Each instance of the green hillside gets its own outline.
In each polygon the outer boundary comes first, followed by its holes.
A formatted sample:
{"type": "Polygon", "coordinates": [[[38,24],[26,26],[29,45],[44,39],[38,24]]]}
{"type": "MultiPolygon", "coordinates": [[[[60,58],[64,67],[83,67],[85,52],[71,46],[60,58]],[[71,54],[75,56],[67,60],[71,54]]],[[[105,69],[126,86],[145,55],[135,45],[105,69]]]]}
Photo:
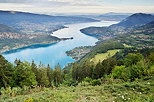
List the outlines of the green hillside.
{"type": "Polygon", "coordinates": [[[105,53],[94,55],[96,56],[89,61],[91,61],[95,63],[96,64],[100,61],[101,62],[109,57],[111,57],[116,54],[119,50],[117,49],[115,50],[109,50],[105,53]]]}

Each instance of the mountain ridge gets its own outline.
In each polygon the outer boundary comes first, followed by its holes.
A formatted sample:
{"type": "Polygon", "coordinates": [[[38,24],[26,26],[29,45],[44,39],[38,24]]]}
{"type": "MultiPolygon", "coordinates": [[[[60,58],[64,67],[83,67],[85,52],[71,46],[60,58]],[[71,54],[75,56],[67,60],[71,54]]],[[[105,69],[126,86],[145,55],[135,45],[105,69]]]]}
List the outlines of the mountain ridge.
{"type": "Polygon", "coordinates": [[[116,24],[114,24],[108,27],[91,27],[85,28],[80,30],[82,33],[96,37],[96,34],[98,37],[105,36],[113,36],[121,34],[129,33],[130,32],[134,29],[140,26],[142,26],[149,23],[154,21],[154,16],[150,14],[139,13],[135,13],[137,14],[134,14],[128,17],[120,22],[116,24]],[[143,19],[145,20],[142,20],[143,19]]]}
{"type": "Polygon", "coordinates": [[[138,26],[149,23],[150,22],[154,21],[154,16],[150,14],[140,13],[136,13],[132,15],[121,21],[120,23],[112,25],[109,27],[116,26],[129,27],[134,26],[138,26]]]}
{"type": "MultiPolygon", "coordinates": [[[[38,14],[26,12],[9,11],[0,11],[1,16],[0,17],[1,21],[0,22],[8,21],[12,21],[11,20],[15,19],[14,23],[15,22],[18,22],[22,20],[22,21],[25,20],[29,20],[35,22],[37,21],[35,20],[41,20],[37,22],[40,22],[38,23],[45,22],[49,22],[48,20],[50,20],[50,22],[57,22],[56,20],[66,22],[64,23],[68,23],[71,22],[66,20],[71,20],[77,22],[85,21],[83,22],[91,21],[89,22],[93,21],[97,21],[99,20],[95,20],[90,18],[79,17],[67,16],[54,16],[42,14],[38,14]]],[[[8,22],[10,23],[12,22],[8,22]]]]}

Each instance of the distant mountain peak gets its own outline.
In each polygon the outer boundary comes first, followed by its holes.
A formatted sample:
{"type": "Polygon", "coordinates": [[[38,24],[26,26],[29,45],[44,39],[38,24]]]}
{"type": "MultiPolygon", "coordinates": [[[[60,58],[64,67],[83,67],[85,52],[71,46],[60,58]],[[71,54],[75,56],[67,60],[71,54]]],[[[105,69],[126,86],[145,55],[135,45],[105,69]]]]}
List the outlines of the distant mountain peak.
{"type": "Polygon", "coordinates": [[[152,16],[154,15],[143,13],[136,13],[132,15],[129,17],[141,16],[152,16]]]}
{"type": "Polygon", "coordinates": [[[154,16],[150,14],[142,13],[136,13],[128,17],[119,23],[115,25],[118,26],[127,27],[136,26],[140,26],[148,23],[154,21],[154,16]]]}

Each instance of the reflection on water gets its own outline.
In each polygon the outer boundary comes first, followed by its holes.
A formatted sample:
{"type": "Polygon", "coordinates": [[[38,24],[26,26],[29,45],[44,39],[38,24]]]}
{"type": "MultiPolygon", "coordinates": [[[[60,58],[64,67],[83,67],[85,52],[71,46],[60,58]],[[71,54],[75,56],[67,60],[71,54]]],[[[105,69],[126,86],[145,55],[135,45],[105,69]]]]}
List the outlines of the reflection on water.
{"type": "Polygon", "coordinates": [[[95,45],[95,44],[98,40],[95,38],[81,33],[80,30],[80,29],[91,26],[107,26],[118,22],[109,21],[105,21],[107,22],[101,22],[85,23],[77,24],[65,25],[69,27],[70,28],[67,28],[54,32],[53,35],[58,37],[61,38],[68,38],[72,37],[75,39],[62,41],[61,42],[52,44],[39,44],[30,46],[17,49],[5,52],[4,54],[3,52],[4,57],[9,61],[13,63],[16,58],[21,60],[22,61],[27,61],[31,62],[33,60],[38,64],[39,64],[41,60],[41,62],[46,65],[49,64],[52,68],[59,63],[61,66],[62,67],[69,63],[74,62],[74,59],[70,58],[72,57],[67,56],[65,52],[72,49],[76,47],[83,46],[88,46],[95,45]]]}
{"type": "Polygon", "coordinates": [[[7,54],[11,54],[17,52],[21,52],[22,50],[31,49],[35,49],[44,47],[48,47],[52,45],[59,43],[57,42],[58,43],[45,44],[40,44],[32,45],[20,48],[11,50],[9,51],[5,51],[7,52],[2,53],[3,55],[7,54]]]}

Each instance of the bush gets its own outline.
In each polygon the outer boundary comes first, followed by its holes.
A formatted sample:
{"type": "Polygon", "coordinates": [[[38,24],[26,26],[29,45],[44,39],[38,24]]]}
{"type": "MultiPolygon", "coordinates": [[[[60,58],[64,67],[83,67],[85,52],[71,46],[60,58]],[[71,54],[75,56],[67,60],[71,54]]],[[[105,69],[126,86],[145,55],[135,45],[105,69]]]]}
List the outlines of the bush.
{"type": "Polygon", "coordinates": [[[126,66],[130,66],[135,64],[141,60],[142,58],[143,60],[143,55],[139,53],[136,54],[130,53],[125,57],[124,62],[126,66]]]}
{"type": "Polygon", "coordinates": [[[112,71],[111,77],[112,76],[114,78],[122,78],[122,75],[125,69],[125,66],[115,66],[115,67],[112,71]]]}
{"type": "Polygon", "coordinates": [[[12,87],[7,87],[6,90],[3,86],[0,91],[1,94],[4,95],[11,96],[12,91],[11,88],[12,87]]]}
{"type": "Polygon", "coordinates": [[[63,85],[72,86],[77,86],[78,84],[78,82],[74,80],[66,80],[68,81],[64,81],[63,84],[63,85]]]}
{"type": "Polygon", "coordinates": [[[101,85],[101,83],[100,79],[95,80],[97,79],[93,80],[92,80],[91,84],[92,86],[101,85]]]}
{"type": "Polygon", "coordinates": [[[89,83],[93,80],[91,78],[87,77],[82,80],[89,83]]]}
{"type": "Polygon", "coordinates": [[[23,92],[22,88],[18,87],[13,87],[12,90],[12,96],[14,96],[22,94],[22,90],[23,92]]]}
{"type": "Polygon", "coordinates": [[[153,66],[152,65],[148,71],[149,76],[150,75],[154,75],[154,65],[153,66]]]}
{"type": "Polygon", "coordinates": [[[25,99],[24,102],[34,102],[33,99],[34,98],[28,98],[30,99],[25,99]]]}
{"type": "Polygon", "coordinates": [[[130,66],[129,65],[128,70],[130,73],[129,79],[134,80],[136,78],[142,78],[140,77],[144,76],[148,74],[148,68],[147,63],[143,60],[140,61],[136,63],[138,64],[130,66]]]}

